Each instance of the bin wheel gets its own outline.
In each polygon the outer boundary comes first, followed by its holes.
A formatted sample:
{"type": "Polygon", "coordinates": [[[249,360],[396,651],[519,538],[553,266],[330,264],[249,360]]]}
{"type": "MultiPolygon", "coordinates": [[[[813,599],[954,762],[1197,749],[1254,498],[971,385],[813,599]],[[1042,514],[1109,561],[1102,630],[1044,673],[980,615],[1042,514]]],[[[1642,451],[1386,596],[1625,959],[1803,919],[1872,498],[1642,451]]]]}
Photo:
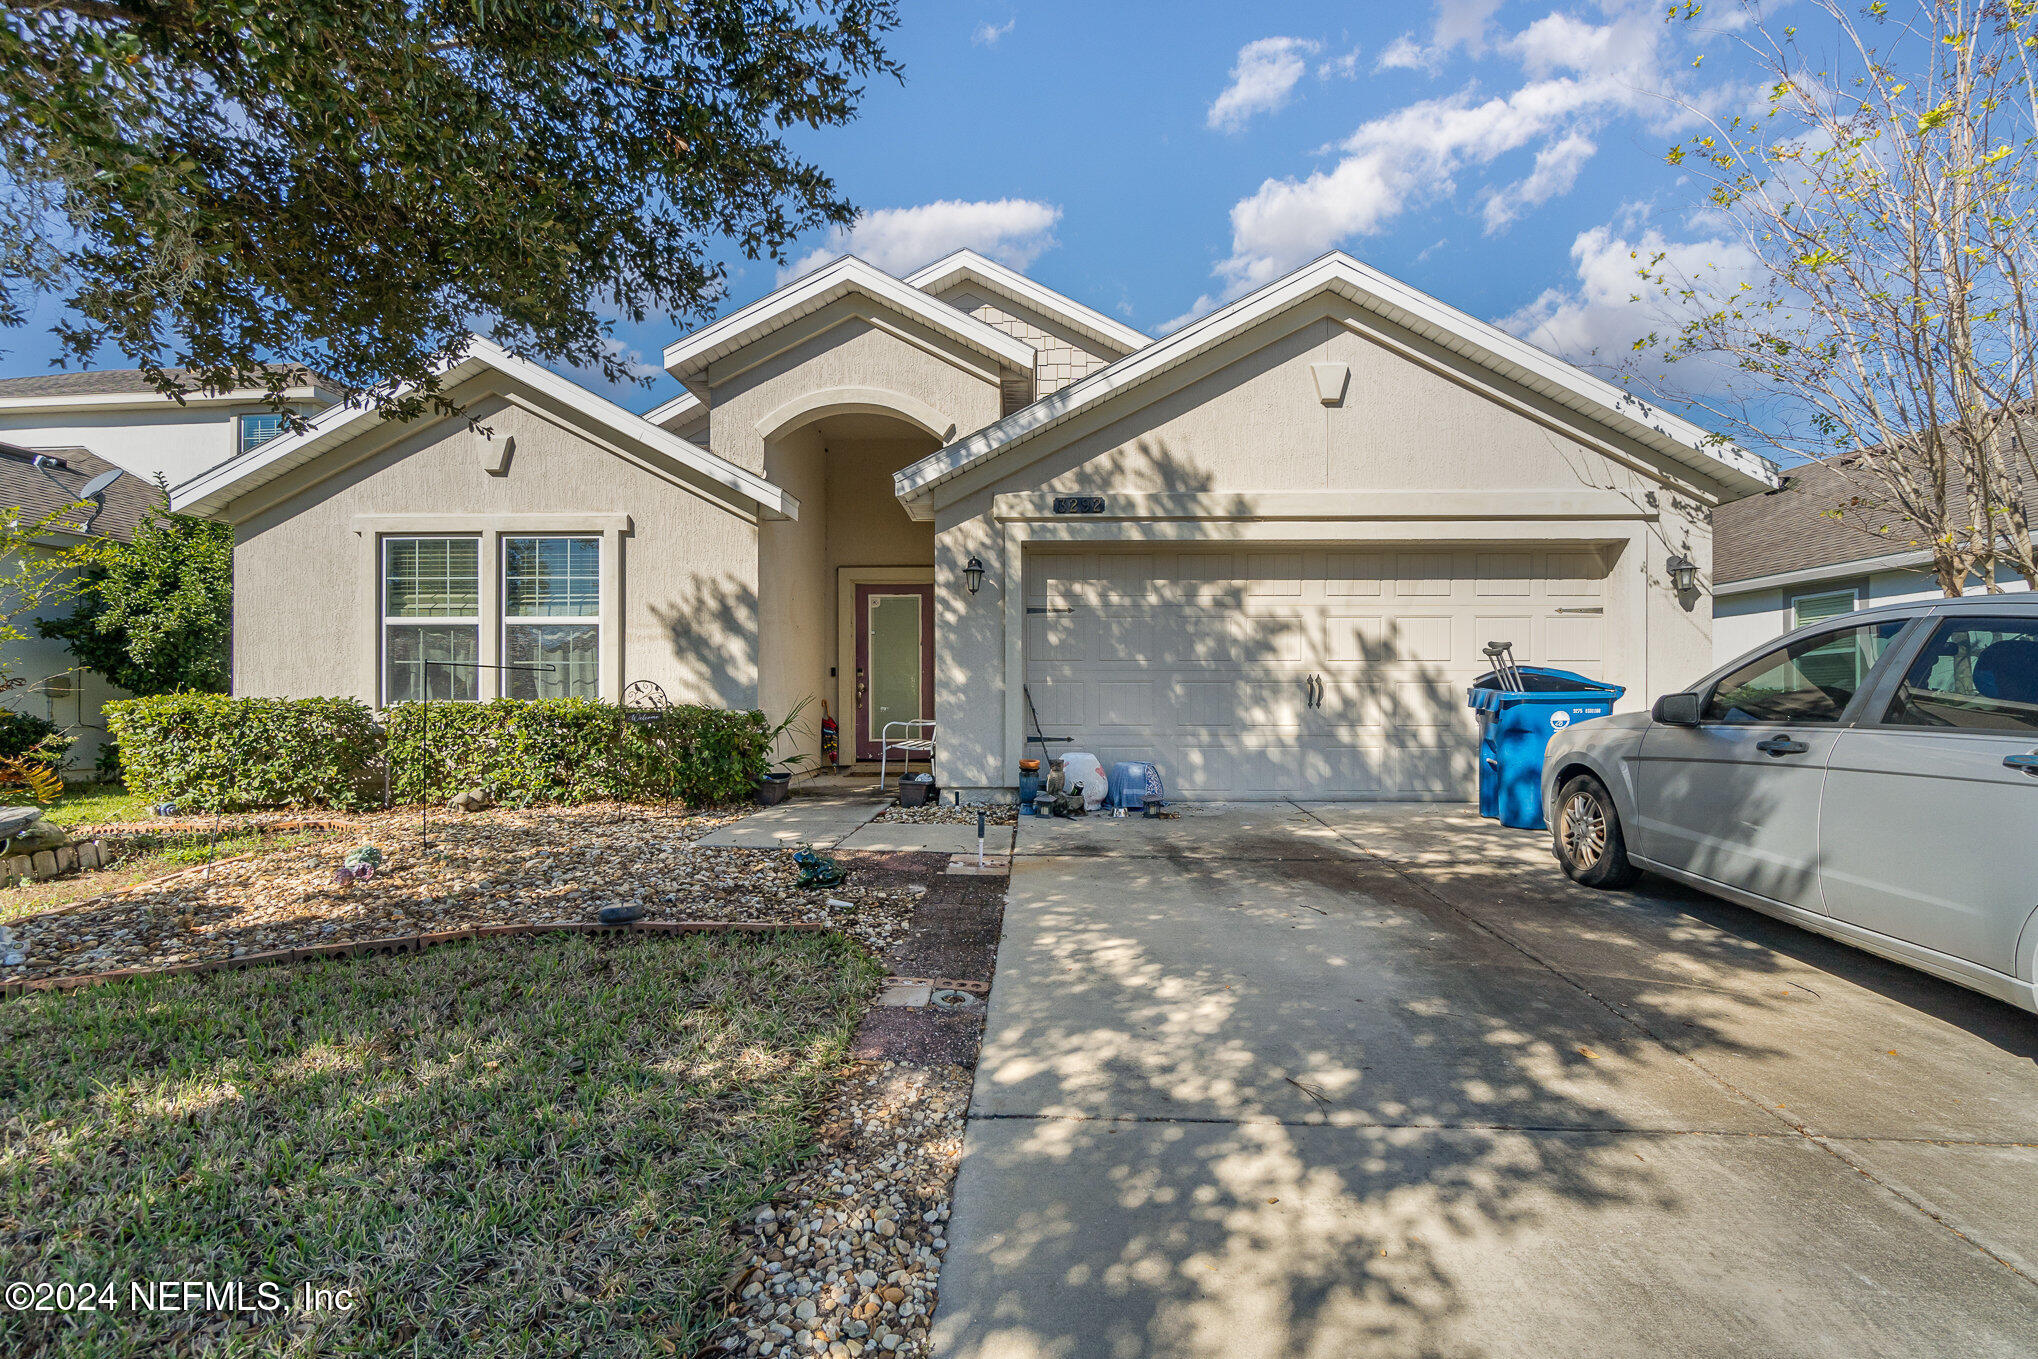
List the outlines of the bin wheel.
{"type": "Polygon", "coordinates": [[[1641,873],[1627,857],[1622,829],[1612,798],[1600,780],[1590,775],[1578,775],[1564,784],[1557,796],[1552,828],[1554,853],[1569,878],[1594,888],[1615,889],[1631,885],[1641,873]]]}

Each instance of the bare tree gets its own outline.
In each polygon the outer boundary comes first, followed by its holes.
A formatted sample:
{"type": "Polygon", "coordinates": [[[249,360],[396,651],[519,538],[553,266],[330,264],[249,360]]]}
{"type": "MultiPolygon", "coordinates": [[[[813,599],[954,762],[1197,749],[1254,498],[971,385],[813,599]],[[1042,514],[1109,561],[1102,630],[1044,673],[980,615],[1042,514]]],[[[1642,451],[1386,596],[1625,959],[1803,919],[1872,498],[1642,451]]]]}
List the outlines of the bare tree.
{"type": "MultiPolygon", "coordinates": [[[[1786,457],[1819,458],[1844,476],[1850,491],[1826,512],[1899,546],[1929,547],[1938,584],[1955,596],[1977,575],[1993,590],[2004,566],[2038,587],[2024,488],[2038,485],[2038,452],[2017,428],[2031,417],[2038,374],[2038,162],[2038,4],[2030,0],[1917,0],[1852,8],[1832,0],[1805,0],[1786,11],[1804,21],[1786,26],[1771,19],[1763,5],[1743,0],[1732,34],[1762,79],[1736,113],[1701,117],[1705,131],[1669,152],[1708,191],[1702,216],[1731,247],[1731,256],[1693,275],[1660,254],[1641,262],[1642,277],[1683,320],[1636,343],[1641,357],[1733,370],[1729,389],[1680,393],[1710,416],[1722,439],[1768,445],[1786,457]]],[[[1672,20],[1699,21],[1699,5],[1672,11],[1672,20]]]]}

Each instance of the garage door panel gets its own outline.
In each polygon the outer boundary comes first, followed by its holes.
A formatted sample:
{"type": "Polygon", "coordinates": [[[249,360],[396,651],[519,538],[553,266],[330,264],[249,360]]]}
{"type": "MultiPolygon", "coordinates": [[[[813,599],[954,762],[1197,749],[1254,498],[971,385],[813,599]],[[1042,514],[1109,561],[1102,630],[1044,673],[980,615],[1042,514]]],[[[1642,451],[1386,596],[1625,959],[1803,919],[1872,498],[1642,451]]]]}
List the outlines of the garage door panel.
{"type": "Polygon", "coordinates": [[[1507,544],[1449,548],[1370,547],[1046,554],[1027,557],[1028,597],[1067,611],[1028,615],[1026,666],[1044,728],[1105,760],[1144,759],[1159,765],[1173,795],[1208,798],[1291,796],[1398,798],[1469,797],[1475,788],[1477,726],[1464,701],[1464,687],[1489,667],[1479,649],[1495,639],[1513,642],[1518,659],[1604,673],[1612,643],[1602,614],[1606,563],[1596,551],[1507,544]]]}
{"type": "Polygon", "coordinates": [[[1324,587],[1325,595],[1336,598],[1380,596],[1383,590],[1383,556],[1379,553],[1332,552],[1327,554],[1324,587]]]}
{"type": "Polygon", "coordinates": [[[1531,594],[1534,569],[1534,555],[1526,552],[1475,553],[1475,593],[1484,597],[1527,596],[1531,594]]]}
{"type": "Polygon", "coordinates": [[[1387,619],[1377,649],[1365,658],[1376,663],[1408,662],[1449,663],[1454,656],[1453,619],[1450,615],[1404,615],[1392,615],[1387,619]]]}
{"type": "Polygon", "coordinates": [[[1535,645],[1535,619],[1529,614],[1508,614],[1482,613],[1474,616],[1472,646],[1476,651],[1495,641],[1511,643],[1517,663],[1530,664],[1542,654],[1535,645]]]}
{"type": "Polygon", "coordinates": [[[1396,554],[1394,592],[1397,596],[1408,597],[1450,596],[1453,592],[1454,566],[1451,554],[1442,552],[1417,553],[1404,552],[1396,554]]]}
{"type": "Polygon", "coordinates": [[[1170,705],[1176,726],[1198,735],[1213,733],[1292,732],[1301,730],[1307,690],[1303,678],[1299,677],[1219,678],[1174,681],[1170,687],[1170,705]]]}

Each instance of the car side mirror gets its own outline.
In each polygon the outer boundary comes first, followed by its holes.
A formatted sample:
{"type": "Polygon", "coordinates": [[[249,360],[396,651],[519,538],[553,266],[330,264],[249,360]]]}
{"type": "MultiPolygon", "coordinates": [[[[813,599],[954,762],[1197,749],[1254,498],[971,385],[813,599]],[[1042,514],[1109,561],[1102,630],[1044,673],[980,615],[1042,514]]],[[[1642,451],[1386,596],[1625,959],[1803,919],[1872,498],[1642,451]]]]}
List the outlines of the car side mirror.
{"type": "Polygon", "coordinates": [[[1652,710],[1652,717],[1655,722],[1667,725],[1690,727],[1699,725],[1701,708],[1701,696],[1695,692],[1683,692],[1664,695],[1657,700],[1652,710]]]}

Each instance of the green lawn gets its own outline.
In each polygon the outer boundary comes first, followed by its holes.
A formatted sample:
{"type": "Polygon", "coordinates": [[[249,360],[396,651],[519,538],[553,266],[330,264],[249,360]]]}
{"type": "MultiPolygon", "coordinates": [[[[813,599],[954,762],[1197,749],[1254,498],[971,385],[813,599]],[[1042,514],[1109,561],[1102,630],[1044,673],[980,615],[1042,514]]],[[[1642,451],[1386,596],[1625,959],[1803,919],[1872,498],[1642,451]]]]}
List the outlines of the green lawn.
{"type": "Polygon", "coordinates": [[[0,1354],[126,1355],[148,1353],[430,1355],[692,1355],[716,1319],[709,1296],[731,1265],[727,1224],[762,1199],[811,1139],[809,1129],[881,969],[853,943],[829,935],[590,938],[552,935],[479,941],[406,957],[342,960],[136,982],[0,1003],[0,1279],[118,1285],[120,1310],[64,1318],[0,1309],[0,1354]],[[129,1308],[131,1280],[236,1281],[353,1289],[352,1310],[139,1313],[129,1308]]]}
{"type": "Polygon", "coordinates": [[[66,826],[147,819],[151,814],[149,804],[137,794],[130,793],[121,783],[93,783],[69,786],[61,799],[44,813],[47,819],[66,826]]]}

